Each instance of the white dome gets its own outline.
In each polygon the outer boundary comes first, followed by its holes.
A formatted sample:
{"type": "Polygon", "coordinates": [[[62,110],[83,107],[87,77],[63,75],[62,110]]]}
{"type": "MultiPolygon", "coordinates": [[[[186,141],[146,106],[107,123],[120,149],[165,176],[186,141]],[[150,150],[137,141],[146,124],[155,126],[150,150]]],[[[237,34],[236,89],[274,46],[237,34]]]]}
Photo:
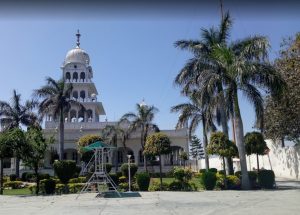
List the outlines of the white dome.
{"type": "Polygon", "coordinates": [[[89,55],[82,49],[78,47],[74,48],[69,51],[68,52],[65,58],[64,64],[72,63],[78,63],[89,64],[90,62],[89,55]]]}

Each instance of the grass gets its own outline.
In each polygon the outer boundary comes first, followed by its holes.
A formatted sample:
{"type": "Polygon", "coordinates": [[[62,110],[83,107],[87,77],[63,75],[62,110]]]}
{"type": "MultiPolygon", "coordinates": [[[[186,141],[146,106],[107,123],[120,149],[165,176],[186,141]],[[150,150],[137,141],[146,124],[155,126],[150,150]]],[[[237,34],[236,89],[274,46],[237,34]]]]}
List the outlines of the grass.
{"type": "Polygon", "coordinates": [[[3,193],[5,195],[32,195],[31,190],[30,192],[29,188],[24,188],[20,189],[5,189],[3,193]]]}

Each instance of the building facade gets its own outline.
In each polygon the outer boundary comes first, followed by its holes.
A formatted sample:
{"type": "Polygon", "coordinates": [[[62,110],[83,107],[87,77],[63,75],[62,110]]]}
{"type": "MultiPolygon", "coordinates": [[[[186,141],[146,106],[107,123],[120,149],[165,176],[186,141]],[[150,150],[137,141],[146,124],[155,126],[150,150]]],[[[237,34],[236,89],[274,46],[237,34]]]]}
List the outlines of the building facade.
{"type": "MultiPolygon", "coordinates": [[[[64,156],[65,159],[75,160],[79,166],[80,164],[80,156],[77,151],[77,145],[76,143],[80,137],[89,134],[95,134],[100,135],[103,128],[107,125],[116,125],[118,122],[109,122],[103,117],[99,117],[105,115],[105,111],[103,105],[100,101],[98,92],[95,84],[93,81],[93,74],[94,72],[90,63],[90,58],[86,51],[80,48],[80,33],[76,33],[77,39],[76,47],[68,51],[61,67],[63,76],[66,83],[72,83],[73,89],[70,99],[73,99],[79,102],[85,107],[85,111],[81,111],[78,107],[72,106],[65,119],[64,156]]],[[[127,162],[127,153],[132,155],[132,161],[135,162],[142,170],[144,163],[140,140],[140,135],[138,131],[135,133],[131,134],[129,139],[126,143],[126,150],[119,139],[117,149],[108,160],[114,165],[116,165],[115,159],[120,167],[122,163],[127,162]]],[[[188,143],[187,128],[179,130],[162,130],[171,138],[172,153],[169,155],[163,156],[162,160],[164,172],[168,170],[174,165],[182,165],[179,155],[182,151],[188,152],[188,143]]],[[[54,136],[55,140],[58,142],[58,122],[50,112],[46,117],[44,132],[47,137],[54,136]]],[[[50,169],[54,160],[57,159],[58,144],[57,142],[49,147],[45,159],[45,167],[50,169]]],[[[153,166],[153,171],[159,166],[153,166]]],[[[140,105],[146,105],[145,103],[140,105]]]]}

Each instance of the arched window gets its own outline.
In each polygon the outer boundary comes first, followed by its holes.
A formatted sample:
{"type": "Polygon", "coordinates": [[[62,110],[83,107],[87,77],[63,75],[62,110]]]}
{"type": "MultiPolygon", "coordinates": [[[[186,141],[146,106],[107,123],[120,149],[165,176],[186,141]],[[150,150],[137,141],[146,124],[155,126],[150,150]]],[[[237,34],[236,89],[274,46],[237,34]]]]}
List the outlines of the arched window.
{"type": "Polygon", "coordinates": [[[84,111],[82,110],[81,109],[78,113],[78,122],[85,122],[84,111]]]}
{"type": "Polygon", "coordinates": [[[87,117],[89,122],[91,122],[93,118],[93,111],[90,109],[88,109],[87,112],[87,117]]]}
{"type": "Polygon", "coordinates": [[[78,99],[78,92],[77,91],[73,91],[72,96],[73,98],[78,99]]]}
{"type": "Polygon", "coordinates": [[[80,97],[83,99],[85,99],[85,91],[80,91],[80,97]]]}
{"type": "Polygon", "coordinates": [[[70,111],[70,114],[71,122],[76,122],[77,114],[76,109],[75,111],[74,109],[70,111]]]}
{"type": "Polygon", "coordinates": [[[79,73],[75,72],[73,74],[73,81],[77,82],[78,78],[78,74],[79,73]]]}
{"type": "Polygon", "coordinates": [[[68,80],[70,81],[71,77],[70,72],[67,72],[66,74],[66,78],[65,76],[66,80],[68,80]]]}
{"type": "Polygon", "coordinates": [[[80,79],[84,81],[85,79],[85,74],[86,73],[82,72],[80,74],[80,79]]]}

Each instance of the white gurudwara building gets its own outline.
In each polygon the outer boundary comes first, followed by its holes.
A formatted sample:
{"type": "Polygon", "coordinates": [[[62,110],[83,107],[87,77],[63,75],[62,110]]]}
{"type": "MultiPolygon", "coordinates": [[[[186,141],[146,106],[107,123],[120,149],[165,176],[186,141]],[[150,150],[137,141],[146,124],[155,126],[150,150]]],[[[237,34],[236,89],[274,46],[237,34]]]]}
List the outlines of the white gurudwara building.
{"type": "MultiPolygon", "coordinates": [[[[64,125],[65,129],[64,146],[64,159],[75,160],[79,166],[81,164],[80,155],[78,154],[76,141],[82,136],[88,134],[95,134],[100,135],[103,128],[107,125],[117,125],[117,122],[109,122],[103,117],[99,117],[106,114],[102,103],[99,98],[99,94],[93,79],[94,72],[90,63],[90,57],[80,46],[80,35],[78,30],[76,47],[68,51],[61,67],[63,76],[67,84],[72,82],[73,90],[70,98],[78,101],[84,106],[86,110],[82,111],[76,106],[72,107],[66,116],[64,125]]],[[[167,171],[174,165],[181,165],[182,161],[180,160],[179,153],[183,151],[188,152],[188,143],[187,128],[177,130],[161,130],[171,138],[172,153],[168,155],[162,156],[163,171],[167,171]]],[[[131,154],[133,162],[137,164],[140,170],[143,170],[144,161],[140,141],[140,132],[132,133],[129,139],[126,143],[126,150],[124,150],[123,145],[119,139],[116,151],[110,158],[110,162],[114,167],[116,156],[117,156],[118,165],[120,165],[127,161],[127,154],[131,154]]],[[[46,118],[44,132],[47,137],[54,136],[57,143],[51,145],[46,155],[44,166],[50,169],[54,160],[57,159],[58,145],[58,123],[49,112],[46,118]]],[[[158,169],[158,166],[153,165],[152,170],[158,169]]],[[[144,102],[140,105],[146,105],[144,102]]],[[[124,109],[124,113],[128,111],[124,109]]]]}

